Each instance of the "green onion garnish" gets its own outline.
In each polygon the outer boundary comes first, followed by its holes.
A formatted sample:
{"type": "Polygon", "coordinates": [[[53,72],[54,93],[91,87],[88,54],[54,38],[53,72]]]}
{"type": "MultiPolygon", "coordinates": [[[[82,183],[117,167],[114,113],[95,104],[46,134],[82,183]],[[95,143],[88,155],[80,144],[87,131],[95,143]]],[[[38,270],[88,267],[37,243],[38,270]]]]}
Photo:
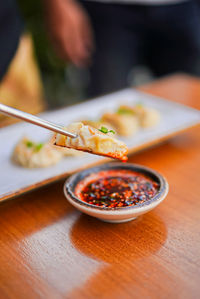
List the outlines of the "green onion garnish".
{"type": "Polygon", "coordinates": [[[111,130],[109,130],[105,127],[102,126],[101,129],[98,129],[99,131],[105,134],[110,133],[116,134],[115,133],[115,131],[111,130]]]}
{"type": "Polygon", "coordinates": [[[34,146],[34,143],[30,141],[26,141],[26,146],[29,147],[29,148],[34,146]]]}
{"type": "Polygon", "coordinates": [[[45,144],[41,143],[38,143],[40,144],[35,145],[35,149],[36,151],[40,151],[40,150],[43,146],[45,144]]]}
{"type": "Polygon", "coordinates": [[[117,110],[117,114],[134,114],[134,111],[130,110],[132,109],[124,108],[120,108],[117,110]]]}

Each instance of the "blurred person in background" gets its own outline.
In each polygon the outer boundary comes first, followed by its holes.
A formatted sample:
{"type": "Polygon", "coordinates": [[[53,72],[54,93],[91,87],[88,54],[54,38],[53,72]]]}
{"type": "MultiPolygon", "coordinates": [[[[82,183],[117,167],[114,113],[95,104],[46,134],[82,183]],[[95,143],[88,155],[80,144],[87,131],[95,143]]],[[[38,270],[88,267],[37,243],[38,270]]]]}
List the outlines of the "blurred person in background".
{"type": "Polygon", "coordinates": [[[93,96],[123,88],[128,85],[128,76],[133,67],[139,64],[145,64],[152,70],[155,76],[160,76],[179,71],[197,75],[200,71],[198,67],[200,56],[200,12],[198,0],[87,0],[43,0],[45,5],[45,11],[47,22],[47,27],[58,54],[65,60],[69,60],[79,68],[89,68],[90,76],[90,82],[88,90],[88,95],[93,96]]]}
{"type": "Polygon", "coordinates": [[[8,68],[10,63],[16,52],[19,42],[21,34],[23,30],[23,24],[21,19],[19,13],[16,2],[15,0],[7,0],[5,1],[1,0],[0,3],[0,80],[2,79],[6,72],[8,68]]]}

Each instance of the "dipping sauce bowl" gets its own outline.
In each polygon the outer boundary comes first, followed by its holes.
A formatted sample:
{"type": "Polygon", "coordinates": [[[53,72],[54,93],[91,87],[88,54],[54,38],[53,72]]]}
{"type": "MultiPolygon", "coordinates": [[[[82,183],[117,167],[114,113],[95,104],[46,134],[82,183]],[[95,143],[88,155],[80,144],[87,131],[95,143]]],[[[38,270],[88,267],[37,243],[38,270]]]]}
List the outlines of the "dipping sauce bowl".
{"type": "MultiPolygon", "coordinates": [[[[111,222],[115,223],[126,222],[134,219],[141,215],[150,211],[163,201],[167,194],[169,188],[166,179],[156,171],[140,165],[125,163],[113,163],[111,162],[81,171],[73,175],[67,179],[64,185],[64,193],[69,202],[75,207],[82,212],[107,222],[111,222]],[[142,194],[148,194],[148,185],[153,188],[150,197],[145,200],[145,195],[139,196],[139,200],[137,200],[137,192],[132,194],[136,197],[133,201],[131,197],[126,199],[126,202],[122,195],[122,204],[114,198],[111,199],[111,205],[109,200],[104,204],[102,195],[102,200],[100,204],[94,198],[94,202],[90,200],[86,201],[82,199],[86,197],[84,193],[88,186],[98,180],[98,179],[111,178],[108,182],[113,181],[113,176],[116,183],[115,174],[117,175],[122,174],[119,181],[119,186],[117,186],[117,190],[122,189],[126,194],[126,189],[123,189],[123,177],[125,181],[124,185],[128,184],[127,191],[138,184],[144,181],[145,192],[142,191],[142,194]],[[131,180],[131,174],[133,174],[133,180],[131,180]],[[133,181],[136,177],[136,182],[133,181]]],[[[99,184],[93,184],[95,188],[99,184]]],[[[91,197],[95,195],[91,193],[91,197]]],[[[141,183],[141,188],[144,186],[141,183]]],[[[102,182],[107,180],[101,180],[102,182]]],[[[115,197],[115,192],[113,192],[113,193],[115,197]]]]}

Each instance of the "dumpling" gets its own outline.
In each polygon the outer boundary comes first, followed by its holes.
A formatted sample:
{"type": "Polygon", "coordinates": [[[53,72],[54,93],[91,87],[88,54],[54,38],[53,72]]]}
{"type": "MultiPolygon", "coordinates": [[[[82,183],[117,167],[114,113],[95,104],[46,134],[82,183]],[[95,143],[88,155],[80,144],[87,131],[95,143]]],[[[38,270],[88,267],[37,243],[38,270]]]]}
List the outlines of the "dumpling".
{"type": "Polygon", "coordinates": [[[138,119],[134,115],[126,113],[122,114],[118,113],[105,113],[104,115],[103,113],[102,120],[103,122],[107,122],[111,124],[117,132],[117,134],[121,135],[122,136],[128,136],[126,137],[133,135],[138,131],[139,125],[138,119]]]}
{"type": "Polygon", "coordinates": [[[160,113],[156,110],[152,108],[146,107],[145,106],[141,104],[138,104],[134,106],[133,107],[124,105],[120,106],[119,110],[120,108],[123,112],[123,110],[131,111],[134,116],[138,118],[139,123],[141,127],[146,128],[154,126],[158,124],[160,120],[160,113]]]}
{"type": "Polygon", "coordinates": [[[47,167],[56,164],[62,157],[62,153],[60,152],[49,143],[36,143],[26,137],[23,137],[17,144],[14,149],[12,156],[12,161],[17,164],[27,168],[34,168],[47,167]]]}
{"type": "MultiPolygon", "coordinates": [[[[64,157],[70,157],[68,156],[73,157],[78,157],[83,155],[85,153],[76,150],[72,148],[66,148],[68,147],[64,148],[63,147],[58,149],[61,150],[64,157]]],[[[55,146],[55,147],[59,148],[56,146],[55,146]]]]}
{"type": "Polygon", "coordinates": [[[66,129],[69,132],[77,134],[77,138],[71,138],[60,134],[56,134],[55,145],[71,148],[95,154],[100,155],[106,156],[122,160],[127,160],[127,155],[128,149],[126,145],[122,142],[114,138],[112,133],[106,128],[102,127],[106,130],[99,130],[92,127],[84,124],[80,122],[76,122],[69,125],[66,129]]]}
{"type": "Polygon", "coordinates": [[[143,106],[139,107],[135,107],[134,109],[135,111],[138,116],[141,127],[145,128],[152,127],[156,125],[160,122],[160,113],[156,110],[152,108],[142,107],[143,106]]]}
{"type": "Polygon", "coordinates": [[[115,130],[115,129],[110,123],[101,121],[101,120],[96,121],[88,120],[82,120],[81,122],[85,125],[87,125],[97,129],[101,129],[102,126],[108,128],[110,130],[115,130]]]}
{"type": "Polygon", "coordinates": [[[84,123],[82,124],[90,126],[97,129],[98,129],[102,126],[102,122],[100,121],[86,120],[82,120],[81,123],[84,123]]]}
{"type": "Polygon", "coordinates": [[[54,149],[55,150],[59,151],[62,155],[64,157],[78,157],[83,155],[84,153],[80,151],[70,148],[59,147],[55,145],[54,144],[56,136],[56,135],[55,133],[49,141],[50,144],[51,142],[51,145],[54,149]]]}

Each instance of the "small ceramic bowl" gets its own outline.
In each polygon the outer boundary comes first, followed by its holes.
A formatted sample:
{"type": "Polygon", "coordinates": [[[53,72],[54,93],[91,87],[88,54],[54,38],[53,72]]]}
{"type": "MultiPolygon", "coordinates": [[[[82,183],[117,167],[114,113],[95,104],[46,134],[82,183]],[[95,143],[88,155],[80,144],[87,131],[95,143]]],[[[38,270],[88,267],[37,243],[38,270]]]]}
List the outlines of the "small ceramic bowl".
{"type": "Polygon", "coordinates": [[[64,185],[64,193],[69,202],[75,207],[79,210],[89,215],[100,219],[107,222],[118,223],[122,222],[126,222],[134,219],[143,214],[148,212],[154,208],[163,201],[166,196],[168,192],[168,184],[165,178],[156,171],[153,170],[144,166],[134,164],[124,163],[113,163],[111,162],[84,170],[73,175],[67,179],[64,185]],[[145,175],[149,177],[158,183],[159,187],[158,191],[154,197],[150,200],[141,204],[134,206],[121,207],[113,208],[105,207],[101,207],[89,204],[81,200],[75,196],[74,191],[78,183],[86,177],[92,174],[105,170],[110,170],[116,169],[120,170],[122,169],[134,171],[138,172],[145,175]]]}

